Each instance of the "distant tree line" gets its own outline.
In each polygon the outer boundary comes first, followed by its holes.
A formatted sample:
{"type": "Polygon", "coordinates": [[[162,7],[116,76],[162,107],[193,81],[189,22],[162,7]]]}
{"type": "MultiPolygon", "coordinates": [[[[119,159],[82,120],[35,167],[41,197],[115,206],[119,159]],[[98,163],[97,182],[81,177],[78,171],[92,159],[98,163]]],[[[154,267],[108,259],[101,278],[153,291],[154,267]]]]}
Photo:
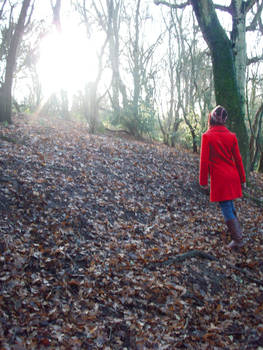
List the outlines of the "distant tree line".
{"type": "Polygon", "coordinates": [[[0,4],[0,68],[0,122],[12,123],[12,112],[27,111],[31,113],[40,113],[67,119],[81,118],[87,122],[91,133],[96,133],[105,127],[115,130],[124,130],[137,138],[157,139],[172,147],[179,143],[191,148],[196,153],[199,149],[201,133],[206,129],[208,112],[217,104],[224,105],[229,113],[228,126],[237,134],[242,154],[247,170],[263,170],[262,106],[262,53],[256,49],[262,45],[263,24],[262,15],[263,0],[232,0],[228,6],[222,6],[211,0],[172,0],[168,1],[114,0],[95,1],[77,0],[71,2],[72,10],[86,31],[87,45],[90,39],[99,36],[100,49],[97,53],[98,68],[96,77],[92,81],[88,81],[84,89],[76,93],[71,102],[65,89],[49,97],[48,101],[44,101],[41,84],[36,67],[39,56],[39,44],[52,27],[63,32],[64,0],[52,0],[46,4],[49,15],[42,18],[38,10],[39,0],[4,1],[0,4]],[[26,75],[28,88],[22,102],[17,100],[17,83],[26,75]],[[254,48],[248,40],[252,35],[255,43],[254,48]]]}

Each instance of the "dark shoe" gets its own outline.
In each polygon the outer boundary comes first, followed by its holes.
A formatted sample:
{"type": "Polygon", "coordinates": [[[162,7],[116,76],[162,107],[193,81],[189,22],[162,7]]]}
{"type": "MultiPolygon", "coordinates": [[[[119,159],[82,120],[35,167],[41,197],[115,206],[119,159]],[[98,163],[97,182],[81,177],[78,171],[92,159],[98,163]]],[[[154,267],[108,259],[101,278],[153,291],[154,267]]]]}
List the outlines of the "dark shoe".
{"type": "Polygon", "coordinates": [[[226,224],[230,232],[232,240],[228,246],[228,248],[233,249],[237,249],[243,247],[245,243],[244,243],[242,235],[242,229],[240,224],[237,218],[235,217],[236,218],[227,221],[226,224]]]}

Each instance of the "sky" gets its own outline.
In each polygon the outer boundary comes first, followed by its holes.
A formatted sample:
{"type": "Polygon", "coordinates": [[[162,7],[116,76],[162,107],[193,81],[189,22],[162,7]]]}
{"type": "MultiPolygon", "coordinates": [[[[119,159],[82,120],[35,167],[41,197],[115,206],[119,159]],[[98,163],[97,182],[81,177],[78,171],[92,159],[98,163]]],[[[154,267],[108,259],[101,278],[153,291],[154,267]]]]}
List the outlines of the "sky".
{"type": "MultiPolygon", "coordinates": [[[[105,36],[101,35],[88,39],[84,27],[80,25],[79,14],[75,13],[70,7],[70,1],[62,1],[61,18],[62,31],[60,34],[54,26],[42,42],[40,49],[40,58],[37,67],[45,98],[52,94],[62,89],[67,90],[71,97],[77,90],[83,90],[86,83],[95,79],[97,74],[98,64],[98,60],[97,56],[105,36]]],[[[150,40],[154,35],[157,36],[161,30],[159,25],[155,25],[161,17],[161,11],[165,11],[164,6],[158,6],[154,5],[152,0],[145,0],[143,4],[148,4],[149,8],[149,13],[154,17],[154,21],[149,26],[150,40]]],[[[52,13],[49,1],[37,0],[36,12],[35,15],[40,19],[44,19],[52,23],[52,13]]],[[[230,31],[231,25],[230,17],[226,13],[218,12],[220,19],[230,31]]],[[[229,5],[231,0],[217,0],[216,3],[222,5],[229,5]]],[[[108,75],[105,80],[110,82],[110,76],[108,75]]],[[[255,42],[250,39],[249,43],[253,44],[255,42]]]]}
{"type": "MultiPolygon", "coordinates": [[[[61,22],[62,32],[58,33],[55,27],[45,39],[41,45],[40,52],[40,60],[37,67],[45,96],[53,92],[57,92],[63,89],[68,91],[71,96],[78,90],[82,90],[87,83],[94,80],[97,76],[98,64],[98,55],[106,36],[105,33],[101,34],[97,33],[95,37],[87,38],[85,27],[80,25],[80,15],[74,12],[69,6],[69,2],[62,2],[61,15],[61,22]]],[[[42,2],[38,9],[40,16],[52,18],[52,15],[49,4],[42,2]]],[[[160,8],[153,4],[153,0],[146,0],[144,4],[148,4],[152,15],[158,17],[160,13],[160,8]]],[[[153,32],[155,36],[159,35],[160,29],[154,24],[149,29],[152,38],[153,32]]],[[[105,76],[105,80],[110,82],[111,78],[106,70],[105,76]]]]}
{"type": "Polygon", "coordinates": [[[84,28],[79,25],[76,17],[69,13],[69,10],[62,7],[61,23],[62,29],[61,33],[53,26],[51,31],[42,42],[40,49],[40,60],[37,67],[39,72],[41,81],[43,85],[44,94],[58,91],[62,88],[72,93],[78,89],[83,88],[86,82],[94,80],[97,73],[97,60],[96,53],[98,49],[98,42],[93,40],[88,40],[84,28]]]}

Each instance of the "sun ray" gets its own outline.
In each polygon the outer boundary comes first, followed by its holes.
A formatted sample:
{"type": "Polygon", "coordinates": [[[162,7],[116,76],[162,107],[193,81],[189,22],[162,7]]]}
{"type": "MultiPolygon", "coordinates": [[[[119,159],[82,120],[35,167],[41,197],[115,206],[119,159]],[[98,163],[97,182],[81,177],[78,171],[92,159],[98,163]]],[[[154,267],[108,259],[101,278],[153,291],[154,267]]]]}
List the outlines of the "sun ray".
{"type": "Polygon", "coordinates": [[[53,93],[59,92],[62,89],[66,91],[71,95],[78,90],[83,89],[86,83],[95,79],[98,69],[97,64],[95,44],[90,41],[86,38],[82,36],[80,31],[74,30],[72,30],[61,33],[57,32],[50,33],[42,42],[40,52],[40,59],[38,65],[38,70],[43,91],[44,96],[49,96],[53,93]]]}

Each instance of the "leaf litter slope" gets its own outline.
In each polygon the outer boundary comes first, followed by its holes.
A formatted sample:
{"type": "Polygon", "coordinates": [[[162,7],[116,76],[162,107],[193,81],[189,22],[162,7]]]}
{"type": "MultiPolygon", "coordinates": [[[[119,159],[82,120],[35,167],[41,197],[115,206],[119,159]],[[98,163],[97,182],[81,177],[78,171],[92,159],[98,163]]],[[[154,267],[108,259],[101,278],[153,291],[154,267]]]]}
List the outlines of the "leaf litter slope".
{"type": "MultiPolygon", "coordinates": [[[[1,264],[0,283],[0,313],[1,321],[0,334],[1,348],[38,349],[42,348],[81,349],[257,349],[263,348],[263,305],[262,210],[247,199],[238,200],[236,204],[248,238],[247,246],[240,253],[230,253],[225,247],[229,240],[219,210],[198,187],[198,157],[178,148],[170,149],[164,146],[105,136],[90,136],[83,127],[64,123],[56,126],[47,120],[41,122],[26,119],[16,120],[12,128],[1,127],[0,164],[0,231],[1,264]]],[[[262,188],[262,178],[253,174],[253,181],[262,188]]]]}

